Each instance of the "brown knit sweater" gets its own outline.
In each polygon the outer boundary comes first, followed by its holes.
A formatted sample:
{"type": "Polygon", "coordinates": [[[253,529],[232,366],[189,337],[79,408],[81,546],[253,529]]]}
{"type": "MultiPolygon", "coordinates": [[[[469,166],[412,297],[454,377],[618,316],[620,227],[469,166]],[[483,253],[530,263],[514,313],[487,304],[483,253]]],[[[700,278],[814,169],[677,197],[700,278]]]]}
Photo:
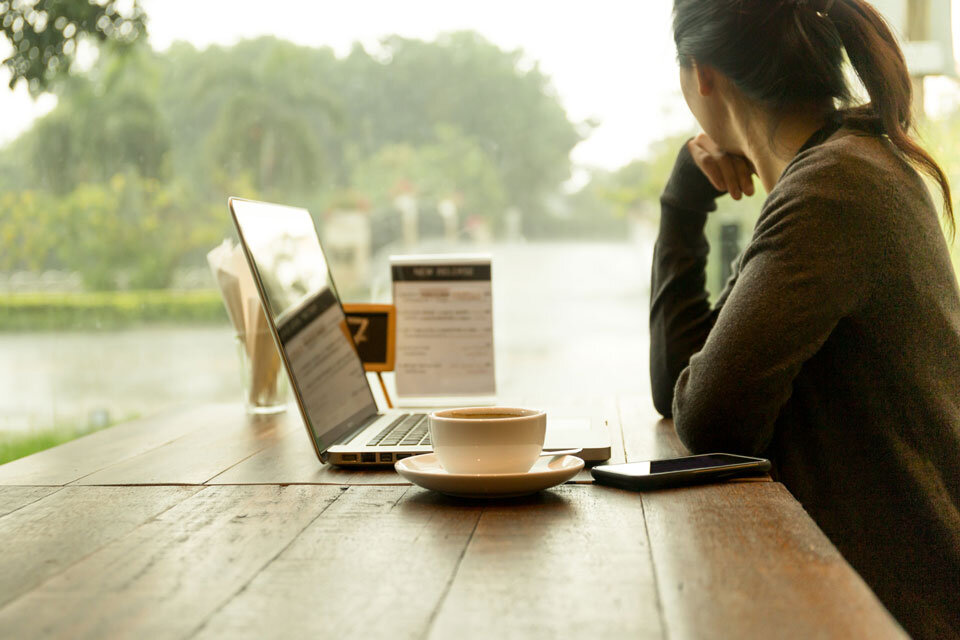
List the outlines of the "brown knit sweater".
{"type": "Polygon", "coordinates": [[[651,378],[655,405],[664,416],[673,416],[679,437],[694,452],[719,451],[769,457],[776,476],[794,495],[909,633],[918,638],[960,638],[960,295],[934,205],[921,179],[886,139],[832,126],[814,135],[789,164],[765,202],[752,237],[717,302],[711,309],[704,286],[708,245],[702,228],[718,194],[697,168],[684,145],[663,196],[661,226],[654,255],[651,303],[651,378]]]}

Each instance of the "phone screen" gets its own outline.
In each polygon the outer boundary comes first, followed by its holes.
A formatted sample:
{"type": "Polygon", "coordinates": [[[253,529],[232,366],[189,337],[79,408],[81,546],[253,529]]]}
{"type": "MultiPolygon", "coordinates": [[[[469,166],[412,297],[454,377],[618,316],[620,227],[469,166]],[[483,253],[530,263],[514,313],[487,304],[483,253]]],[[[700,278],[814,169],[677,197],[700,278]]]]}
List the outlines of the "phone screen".
{"type": "Polygon", "coordinates": [[[645,476],[654,474],[701,469],[706,469],[754,461],[750,458],[723,454],[708,454],[683,458],[649,461],[621,464],[615,466],[617,473],[633,476],[645,476]]]}

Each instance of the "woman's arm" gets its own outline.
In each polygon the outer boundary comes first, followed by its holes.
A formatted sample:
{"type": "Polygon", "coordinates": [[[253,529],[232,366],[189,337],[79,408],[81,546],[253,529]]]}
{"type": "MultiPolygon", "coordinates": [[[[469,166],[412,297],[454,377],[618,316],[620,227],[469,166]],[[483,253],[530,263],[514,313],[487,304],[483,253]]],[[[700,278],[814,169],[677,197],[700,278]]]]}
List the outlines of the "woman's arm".
{"type": "Polygon", "coordinates": [[[701,349],[716,319],[717,311],[710,308],[708,300],[705,271],[709,246],[703,231],[708,213],[716,209],[715,199],[722,194],[711,183],[694,161],[687,144],[683,144],[661,199],[661,217],[659,234],[654,250],[652,270],[650,319],[650,371],[654,405],[663,416],[671,417],[675,383],[692,355],[701,349]]]}
{"type": "Polygon", "coordinates": [[[812,158],[800,161],[783,178],[765,205],[751,241],[741,260],[739,275],[702,346],[679,376],[672,408],[677,432],[684,444],[694,452],[719,451],[757,455],[763,452],[771,441],[777,417],[792,393],[793,382],[803,364],[818,352],[842,318],[849,316],[872,295],[882,243],[882,231],[850,186],[862,178],[845,169],[842,163],[814,162],[812,158]]]}

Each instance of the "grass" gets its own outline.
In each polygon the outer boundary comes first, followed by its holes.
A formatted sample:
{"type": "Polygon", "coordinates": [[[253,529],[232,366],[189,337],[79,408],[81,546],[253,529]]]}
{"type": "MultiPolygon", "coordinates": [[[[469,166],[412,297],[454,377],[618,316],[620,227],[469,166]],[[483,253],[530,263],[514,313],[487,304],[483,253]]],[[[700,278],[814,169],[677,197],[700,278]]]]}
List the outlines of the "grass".
{"type": "Polygon", "coordinates": [[[170,324],[225,323],[227,318],[219,292],[215,290],[187,291],[163,290],[60,293],[20,293],[0,294],[0,331],[42,331],[47,330],[112,329],[145,324],[165,323],[170,324]]]}
{"type": "MultiPolygon", "coordinates": [[[[123,420],[118,421],[95,427],[87,426],[63,425],[41,430],[37,430],[6,432],[0,432],[0,465],[53,447],[114,425],[123,420]]],[[[131,419],[137,417],[133,414],[125,419],[131,419]]]]}

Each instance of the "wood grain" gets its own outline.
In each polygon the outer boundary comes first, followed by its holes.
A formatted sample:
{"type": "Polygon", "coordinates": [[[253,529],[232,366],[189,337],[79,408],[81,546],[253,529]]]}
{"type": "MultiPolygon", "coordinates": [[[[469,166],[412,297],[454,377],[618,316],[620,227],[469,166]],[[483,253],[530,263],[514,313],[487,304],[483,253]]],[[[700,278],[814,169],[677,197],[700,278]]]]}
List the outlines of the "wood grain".
{"type": "MultiPolygon", "coordinates": [[[[582,418],[590,421],[592,428],[606,431],[611,444],[611,458],[605,463],[612,464],[626,461],[618,405],[614,396],[598,396],[586,394],[570,394],[560,397],[541,394],[524,397],[517,403],[521,406],[541,407],[547,411],[548,416],[555,416],[565,418],[582,418]]],[[[589,468],[585,467],[569,483],[591,484],[593,480],[589,468]]],[[[509,401],[503,403],[509,405],[509,401]]]]}
{"type": "Polygon", "coordinates": [[[485,509],[451,587],[437,615],[429,637],[528,638],[589,637],[658,638],[663,636],[657,601],[657,593],[644,524],[641,495],[602,487],[565,486],[508,504],[492,504],[485,509]]]}
{"type": "MultiPolygon", "coordinates": [[[[0,467],[0,484],[25,485],[148,485],[171,484],[283,484],[300,483],[361,485],[366,484],[408,484],[391,469],[362,470],[332,467],[319,462],[309,443],[300,414],[292,409],[275,417],[249,418],[240,404],[209,404],[188,411],[180,410],[114,427],[0,467]]],[[[585,418],[609,430],[613,450],[612,461],[625,461],[616,400],[612,398],[568,397],[561,399],[531,401],[526,404],[547,407],[551,415],[585,418]]],[[[592,481],[587,469],[572,480],[588,483],[592,481]]]]}
{"type": "MultiPolygon", "coordinates": [[[[3,552],[0,556],[0,605],[7,603],[65,569],[89,554],[122,537],[140,525],[194,494],[197,488],[145,488],[135,492],[128,489],[111,487],[66,487],[0,518],[0,538],[3,542],[3,552]]],[[[12,489],[3,488],[0,495],[6,494],[12,489]]],[[[10,637],[28,637],[21,634],[10,637]]]]}
{"type": "MultiPolygon", "coordinates": [[[[653,407],[651,396],[647,395],[627,395],[620,398],[619,405],[623,437],[627,460],[631,462],[688,456],[691,454],[678,437],[672,420],[662,418],[653,407]]],[[[728,479],[722,483],[770,482],[771,478],[769,474],[728,479]]]]}
{"type": "Polygon", "coordinates": [[[0,518],[36,501],[58,490],[58,487],[30,487],[9,486],[5,487],[0,487],[0,518]]]}
{"type": "Polygon", "coordinates": [[[211,404],[168,411],[153,417],[124,423],[0,466],[0,485],[63,485],[77,480],[106,467],[169,443],[194,430],[208,427],[224,414],[224,405],[211,404]]]}
{"type": "MultiPolygon", "coordinates": [[[[566,636],[708,638],[772,636],[790,638],[905,637],[892,618],[785,489],[773,482],[707,486],[639,494],[598,486],[566,485],[527,498],[481,502],[454,500],[410,486],[65,487],[0,518],[0,536],[7,552],[0,560],[0,628],[11,637],[299,637],[309,635],[395,637],[562,637],[566,636]]],[[[8,505],[30,498],[21,488],[6,489],[8,505]]]]}
{"type": "MultiPolygon", "coordinates": [[[[253,486],[249,487],[209,487],[139,527],[0,610],[0,627],[12,637],[93,638],[115,637],[180,638],[188,636],[205,619],[236,594],[330,504],[340,496],[337,487],[293,487],[253,486]]],[[[126,487],[108,489],[122,494],[131,502],[153,502],[147,492],[160,492],[171,496],[197,489],[126,487]]],[[[91,494],[98,489],[83,486],[73,491],[91,494]]]]}
{"type": "Polygon", "coordinates": [[[667,635],[672,638],[742,638],[746,637],[811,638],[905,638],[903,631],[787,490],[777,482],[714,485],[645,493],[643,500],[653,559],[655,564],[667,635]]]}
{"type": "Polygon", "coordinates": [[[202,484],[259,451],[272,445],[291,427],[290,421],[282,416],[248,417],[242,405],[217,405],[218,409],[211,420],[177,439],[102,469],[79,480],[75,484],[101,485],[202,484]]]}
{"type": "Polygon", "coordinates": [[[458,564],[485,505],[456,502],[418,488],[404,487],[352,487],[235,597],[207,621],[198,634],[200,638],[328,637],[419,638],[427,631],[431,616],[457,569],[458,564]]]}
{"type": "Polygon", "coordinates": [[[211,478],[207,483],[214,484],[303,483],[349,485],[376,484],[409,484],[390,467],[360,470],[330,466],[319,461],[309,441],[299,416],[288,417],[291,426],[277,435],[275,440],[267,447],[211,478]]]}
{"type": "MultiPolygon", "coordinates": [[[[278,431],[270,445],[210,479],[208,484],[307,483],[350,485],[374,485],[409,484],[392,469],[361,469],[340,468],[321,464],[309,443],[299,413],[290,412],[282,419],[286,426],[278,431]]],[[[522,406],[542,406],[548,409],[548,415],[557,415],[566,418],[584,418],[609,431],[613,448],[613,460],[624,461],[623,450],[615,399],[610,398],[603,400],[585,397],[581,399],[568,399],[546,405],[521,400],[513,403],[522,406]]],[[[583,470],[572,482],[593,482],[588,470],[583,470]]]]}
{"type": "Polygon", "coordinates": [[[618,401],[627,461],[638,461],[686,456],[691,454],[678,438],[671,420],[664,419],[656,412],[649,394],[622,395],[618,401]]]}

